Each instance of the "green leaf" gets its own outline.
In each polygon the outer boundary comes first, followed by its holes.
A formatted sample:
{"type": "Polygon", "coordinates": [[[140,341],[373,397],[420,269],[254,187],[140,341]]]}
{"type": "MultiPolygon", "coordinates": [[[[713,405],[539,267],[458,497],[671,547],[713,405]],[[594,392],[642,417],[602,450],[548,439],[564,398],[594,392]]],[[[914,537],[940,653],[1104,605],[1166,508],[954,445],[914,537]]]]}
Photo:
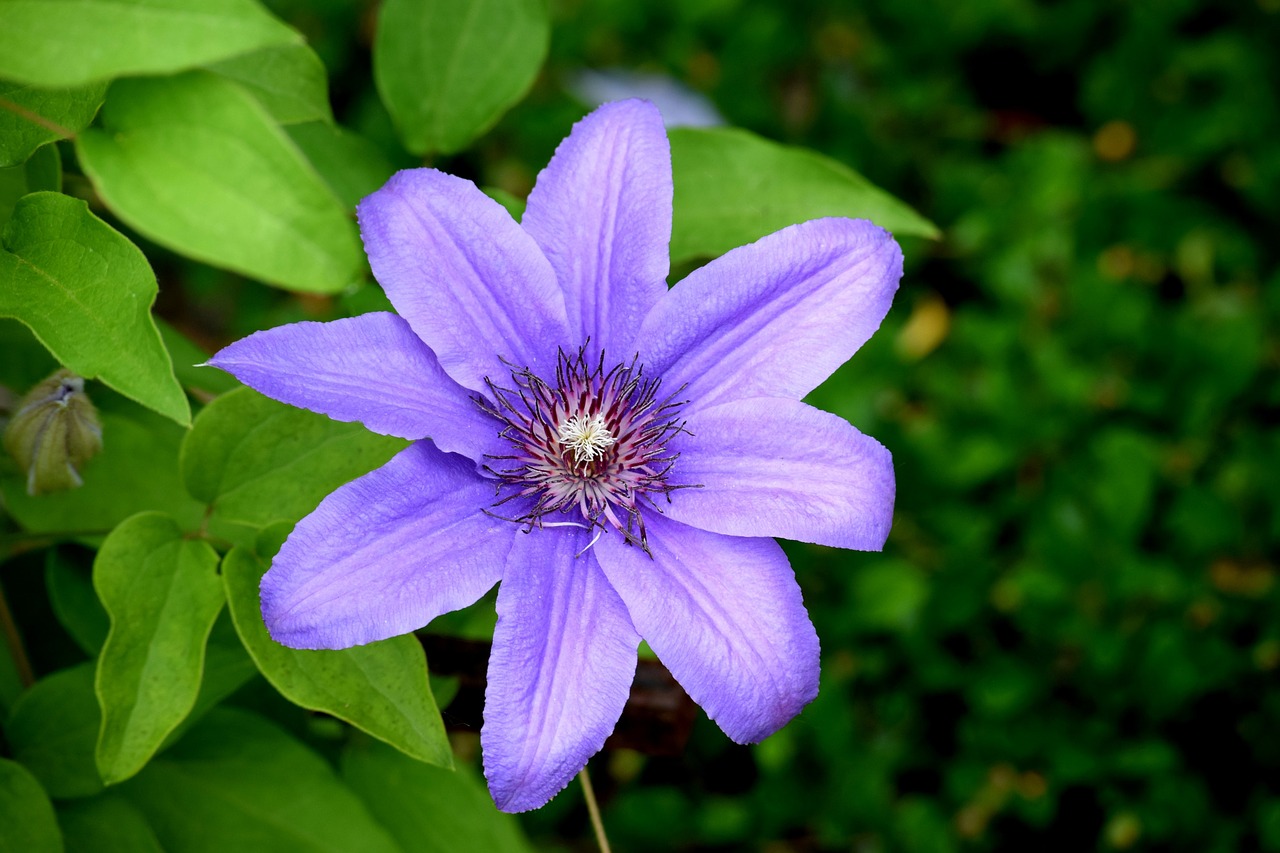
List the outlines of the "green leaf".
{"type": "Polygon", "coordinates": [[[180,466],[190,495],[213,506],[221,518],[261,526],[277,520],[297,521],[339,486],[385,463],[407,443],[403,440],[376,435],[358,424],[335,422],[324,416],[278,403],[246,388],[220,396],[201,412],[183,445],[180,466]]]}
{"type": "Polygon", "coordinates": [[[291,125],[286,131],[346,208],[353,209],[360,200],[382,186],[395,171],[395,167],[375,144],[366,138],[341,126],[315,122],[291,125]]]}
{"type": "Polygon", "coordinates": [[[297,43],[272,46],[206,66],[209,70],[235,81],[248,90],[279,124],[316,121],[333,122],[329,101],[326,69],[317,55],[305,44],[297,43]]]}
{"type": "Polygon", "coordinates": [[[398,847],[323,759],[267,721],[244,711],[219,708],[133,779],[123,784],[119,791],[143,812],[164,849],[189,853],[220,853],[239,850],[261,853],[398,853],[398,847]]]}
{"type": "Polygon", "coordinates": [[[156,318],[156,323],[165,346],[172,358],[175,375],[182,386],[193,391],[197,399],[206,399],[239,387],[239,383],[230,375],[218,370],[210,370],[203,366],[210,354],[201,348],[161,318],[156,318]]]}
{"type": "Polygon", "coordinates": [[[366,738],[359,738],[349,743],[341,758],[341,776],[407,853],[452,853],[456,851],[485,851],[489,853],[529,853],[532,848],[524,838],[516,818],[497,809],[484,786],[471,768],[462,765],[451,771],[413,761],[385,745],[366,738]]]}
{"type": "Polygon", "coordinates": [[[37,148],[53,140],[73,136],[90,123],[102,102],[108,85],[104,82],[68,89],[43,89],[0,79],[0,166],[12,166],[24,163],[37,148]]]}
{"type": "Polygon", "coordinates": [[[225,600],[217,573],[218,555],[207,542],[186,539],[178,525],[165,514],[150,512],[134,516],[119,525],[105,540],[94,563],[94,587],[110,617],[112,626],[97,663],[96,692],[104,715],[95,758],[104,783],[118,783],[138,772],[192,709],[201,685],[207,636],[225,600]]]}
{"type": "Polygon", "coordinates": [[[272,641],[262,620],[258,587],[266,567],[251,553],[237,547],[224,559],[222,572],[232,617],[243,643],[265,677],[289,700],[307,709],[325,712],[348,722],[418,760],[447,767],[452,765],[452,753],[429,685],[425,656],[417,639],[408,635],[343,650],[318,651],[294,650],[272,641]]]}
{"type": "Polygon", "coordinates": [[[94,762],[94,749],[101,717],[93,686],[94,663],[86,663],[56,672],[40,680],[23,694],[15,704],[5,725],[4,732],[14,758],[30,770],[52,797],[59,798],[87,797],[99,793],[103,787],[94,762]]]}
{"type": "Polygon", "coordinates": [[[198,723],[210,710],[258,675],[258,669],[246,651],[236,632],[228,610],[223,610],[215,621],[206,644],[205,664],[199,692],[192,710],[175,730],[167,737],[161,751],[177,740],[191,727],[198,723]]]}
{"type": "Polygon", "coordinates": [[[547,53],[550,29],[547,9],[543,0],[473,0],[464,4],[447,0],[385,0],[379,13],[373,56],[375,82],[380,95],[396,125],[405,146],[414,153],[457,152],[486,130],[530,88],[547,53]]]}
{"type": "Polygon", "coordinates": [[[25,163],[8,167],[0,167],[0,230],[8,222],[19,199],[29,193],[41,191],[59,192],[61,188],[61,159],[56,145],[48,144],[37,149],[25,163]]]}
{"type": "Polygon", "coordinates": [[[140,810],[112,791],[95,797],[59,803],[57,807],[58,818],[68,849],[72,851],[92,851],[96,853],[165,853],[140,810]]]}
{"type": "Polygon", "coordinates": [[[65,549],[53,548],[48,551],[45,561],[45,580],[51,606],[58,621],[82,650],[92,657],[96,657],[105,641],[110,627],[110,619],[94,591],[90,572],[82,570],[69,559],[65,549]]]}
{"type": "Polygon", "coordinates": [[[192,72],[174,78],[118,80],[109,91],[101,120],[103,127],[87,130],[76,140],[79,160],[106,204],[125,222],[152,240],[185,255],[284,287],[307,292],[336,292],[359,278],[365,262],[353,220],[284,132],[253,97],[237,84],[208,72],[192,72]]]}
{"type": "Polygon", "coordinates": [[[674,187],[674,217],[671,247],[672,263],[717,256],[789,225],[820,217],[833,216],[869,219],[898,236],[909,235],[933,238],[940,236],[936,227],[902,202],[878,188],[847,166],[810,150],[780,145],[738,128],[680,128],[670,130],[674,187]]]}
{"type": "Polygon", "coordinates": [[[26,324],[63,365],[85,378],[98,378],[112,388],[184,425],[190,423],[190,410],[149,311],[158,291],[155,276],[139,248],[90,212],[83,201],[56,193],[39,192],[20,199],[3,233],[4,252],[0,254],[0,316],[13,317],[26,324]]]}
{"type": "Polygon", "coordinates": [[[173,516],[186,529],[196,528],[205,508],[187,495],[178,471],[178,448],[186,431],[172,422],[117,398],[121,405],[110,409],[100,407],[104,450],[81,471],[85,485],[69,492],[33,497],[26,493],[26,475],[0,478],[0,489],[8,511],[24,528],[34,532],[79,531],[104,533],[125,519],[144,510],[161,510],[173,516]]]}
{"type": "Polygon", "coordinates": [[[60,853],[64,849],[62,836],[48,795],[34,776],[20,764],[0,757],[0,853],[60,853]]]}
{"type": "Polygon", "coordinates": [[[302,37],[250,0],[14,0],[0,3],[0,76],[47,87],[67,87],[120,76],[170,73],[272,45],[300,41],[302,37]]]}
{"type": "Polygon", "coordinates": [[[25,393],[61,366],[38,340],[27,326],[15,320],[0,317],[0,352],[4,352],[4,358],[0,360],[0,384],[5,385],[16,394],[25,393]]]}

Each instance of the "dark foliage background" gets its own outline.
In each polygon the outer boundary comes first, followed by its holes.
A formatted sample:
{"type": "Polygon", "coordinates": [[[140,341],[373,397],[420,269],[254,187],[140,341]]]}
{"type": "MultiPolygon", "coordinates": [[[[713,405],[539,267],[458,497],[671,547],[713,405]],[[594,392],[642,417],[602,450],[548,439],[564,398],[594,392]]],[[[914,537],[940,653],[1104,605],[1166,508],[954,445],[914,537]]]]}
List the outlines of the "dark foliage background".
{"type": "MultiPolygon", "coordinates": [[[[1275,0],[1128,2],[1085,0],[869,0],[857,4],[800,0],[561,0],[555,4],[550,58],[532,93],[467,152],[432,164],[522,196],[583,106],[567,93],[581,68],[620,68],[665,74],[706,95],[729,123],[845,161],[940,225],[941,241],[904,240],[908,273],[886,325],[858,356],[812,396],[892,449],[899,479],[895,529],[882,555],[789,547],[824,649],[822,693],[798,720],[757,748],[736,747],[702,716],[683,755],[665,758],[611,750],[592,763],[610,837],[617,850],[1280,850],[1280,590],[1276,585],[1280,467],[1280,276],[1276,239],[1280,210],[1280,4],[1275,0]]],[[[289,296],[144,244],[161,281],[160,315],[210,347],[288,320],[330,318],[352,309],[339,299],[289,296]]],[[[409,167],[369,77],[373,5],[345,0],[277,0],[266,5],[305,34],[326,64],[337,119],[382,142],[389,160],[409,167]]],[[[551,849],[591,849],[582,801],[573,791],[521,820],[534,841],[551,849]]],[[[76,653],[66,637],[46,636],[32,652],[38,670],[62,665],[76,653]]],[[[39,599],[38,575],[29,583],[7,574],[10,596],[39,599]]],[[[28,611],[19,618],[31,631],[49,613],[28,611]]]]}
{"type": "MultiPolygon", "coordinates": [[[[1273,1],[1136,3],[900,0],[849,4],[799,2],[572,3],[561,6],[550,67],[536,93],[501,129],[514,164],[538,163],[560,130],[544,127],[562,76],[579,64],[665,71],[707,94],[730,122],[838,157],[913,204],[946,231],[940,243],[907,243],[908,271],[894,309],[879,336],[813,397],[885,442],[895,453],[899,490],[894,532],[883,555],[791,549],[824,649],[823,692],[801,718],[758,749],[734,748],[704,719],[688,755],[674,761],[612,757],[606,819],[620,847],[903,850],[1280,849],[1280,629],[1276,571],[1280,475],[1277,226],[1280,209],[1279,8],[1273,1]]],[[[538,830],[552,833],[574,815],[564,798],[534,818],[538,830]]]]}

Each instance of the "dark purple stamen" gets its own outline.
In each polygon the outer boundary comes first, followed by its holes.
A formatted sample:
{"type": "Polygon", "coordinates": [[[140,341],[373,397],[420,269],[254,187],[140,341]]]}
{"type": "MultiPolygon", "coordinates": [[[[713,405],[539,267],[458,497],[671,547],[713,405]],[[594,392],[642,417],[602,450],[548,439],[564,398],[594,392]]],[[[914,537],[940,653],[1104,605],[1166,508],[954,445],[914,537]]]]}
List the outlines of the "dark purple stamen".
{"type": "Polygon", "coordinates": [[[679,456],[666,448],[670,439],[686,429],[677,414],[684,402],[670,396],[658,401],[659,379],[644,377],[637,359],[606,369],[604,353],[593,367],[586,361],[585,347],[572,357],[560,350],[553,384],[525,369],[512,369],[512,387],[501,387],[486,377],[490,397],[474,397],[480,408],[503,423],[501,434],[514,447],[511,455],[489,456],[495,463],[484,467],[497,478],[499,499],[494,508],[515,502],[521,511],[509,520],[535,527],[556,523],[546,518],[554,513],[579,514],[587,527],[616,528],[627,541],[649,551],[640,503],[658,508],[653,497],[691,486],[670,484],[669,476],[679,456]]]}

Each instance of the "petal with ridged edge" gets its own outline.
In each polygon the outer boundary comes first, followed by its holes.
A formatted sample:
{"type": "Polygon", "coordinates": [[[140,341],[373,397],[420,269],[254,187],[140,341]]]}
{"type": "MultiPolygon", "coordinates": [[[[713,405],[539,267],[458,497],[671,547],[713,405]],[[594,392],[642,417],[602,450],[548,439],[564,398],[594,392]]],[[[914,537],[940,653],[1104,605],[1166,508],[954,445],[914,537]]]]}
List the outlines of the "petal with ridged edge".
{"type": "Polygon", "coordinates": [[[331,493],[312,513],[301,520],[277,554],[261,585],[263,618],[274,640],[293,648],[344,648],[414,631],[441,614],[472,604],[499,580],[517,527],[484,513],[494,496],[493,485],[476,474],[474,464],[463,456],[443,453],[421,440],[402,451],[387,464],[331,493]]]}
{"type": "Polygon", "coordinates": [[[255,333],[221,350],[208,362],[269,397],[346,422],[357,421],[377,433],[411,439],[431,438],[442,451],[462,453],[479,462],[486,453],[505,453],[498,435],[502,427],[470,399],[470,393],[444,373],[436,358],[402,318],[382,311],[325,323],[300,322],[255,333]]]}
{"type": "Polygon", "coordinates": [[[565,295],[569,326],[580,340],[592,339],[593,354],[603,349],[621,361],[632,354],[633,340],[646,314],[667,291],[673,196],[670,149],[661,116],[655,106],[647,101],[629,100],[603,105],[579,122],[558,148],[549,165],[539,175],[522,220],[522,227],[533,237],[551,263],[565,295]]]}
{"type": "Polygon", "coordinates": [[[468,181],[431,169],[398,171],[384,186],[358,204],[360,230],[373,272],[396,309],[437,357],[444,371],[463,387],[483,392],[485,376],[500,384],[510,378],[510,364],[545,376],[553,375],[558,347],[573,351],[582,343],[569,335],[563,298],[550,265],[532,238],[501,207],[468,181]]]}
{"type": "Polygon", "coordinates": [[[516,812],[541,807],[568,784],[602,746],[623,711],[634,676],[639,639],[622,602],[601,571],[589,544],[592,532],[575,528],[539,529],[516,537],[498,593],[498,618],[488,672],[482,741],[485,772],[494,801],[503,811],[516,812]]]}
{"type": "Polygon", "coordinates": [[[791,399],[759,398],[729,403],[698,411],[672,446],[681,455],[673,471],[680,482],[696,483],[701,487],[678,490],[661,508],[669,518],[706,530],[734,536],[773,536],[842,548],[881,550],[891,526],[896,489],[891,455],[886,448],[839,417],[791,399]]]}
{"type": "Polygon", "coordinates": [[[664,387],[685,387],[680,395],[690,401],[685,412],[733,400],[760,397],[802,398],[841,365],[874,333],[887,313],[902,273],[902,253],[888,232],[865,220],[826,218],[794,225],[730,252],[695,271],[676,285],[645,319],[638,338],[646,370],[663,377],[664,387]]]}
{"type": "Polygon", "coordinates": [[[603,536],[594,549],[607,578],[626,604],[634,626],[686,691],[733,740],[740,743],[758,742],[786,724],[818,693],[819,643],[785,554],[773,539],[730,537],[689,527],[651,512],[646,516],[647,536],[652,555],[614,535],[603,536]]]}

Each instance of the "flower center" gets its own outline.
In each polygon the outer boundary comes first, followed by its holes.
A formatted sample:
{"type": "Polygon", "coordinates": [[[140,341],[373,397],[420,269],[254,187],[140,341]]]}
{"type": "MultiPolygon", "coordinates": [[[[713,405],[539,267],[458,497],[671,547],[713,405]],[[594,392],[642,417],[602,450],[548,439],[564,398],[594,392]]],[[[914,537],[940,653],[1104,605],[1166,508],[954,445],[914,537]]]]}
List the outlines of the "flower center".
{"type": "Polygon", "coordinates": [[[593,461],[602,458],[606,449],[616,443],[614,436],[610,433],[602,415],[598,414],[593,417],[579,416],[570,417],[559,427],[558,436],[561,444],[573,450],[576,461],[580,463],[593,461]]]}
{"type": "Polygon", "coordinates": [[[473,398],[483,410],[503,423],[501,434],[511,445],[511,454],[493,457],[486,469],[497,478],[499,497],[491,514],[533,527],[563,524],[618,530],[628,542],[647,548],[641,507],[658,508],[654,498],[688,486],[670,483],[670,474],[679,456],[666,448],[669,440],[685,428],[677,413],[684,402],[658,396],[660,380],[643,377],[643,369],[636,360],[606,369],[603,353],[595,364],[586,361],[585,348],[572,357],[560,351],[554,381],[547,381],[527,370],[512,370],[510,387],[501,386],[486,377],[489,395],[473,398]]]}

